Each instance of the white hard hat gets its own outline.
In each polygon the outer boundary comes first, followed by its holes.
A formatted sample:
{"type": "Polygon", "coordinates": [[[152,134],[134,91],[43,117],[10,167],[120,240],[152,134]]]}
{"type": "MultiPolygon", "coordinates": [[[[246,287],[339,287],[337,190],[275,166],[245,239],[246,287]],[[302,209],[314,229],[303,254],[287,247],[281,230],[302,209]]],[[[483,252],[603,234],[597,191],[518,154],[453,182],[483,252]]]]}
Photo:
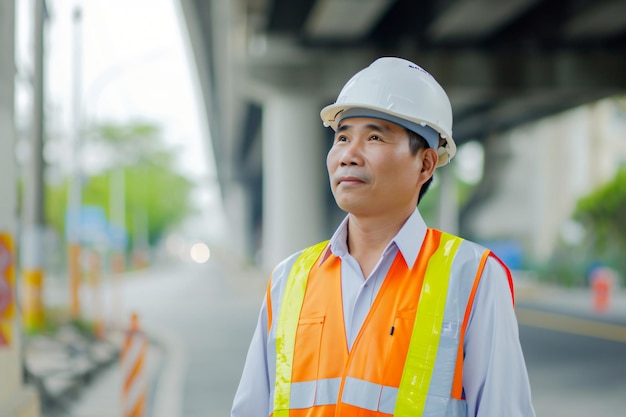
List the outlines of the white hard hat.
{"type": "Polygon", "coordinates": [[[417,65],[407,60],[393,57],[384,57],[378,59],[355,75],[345,84],[335,103],[323,108],[320,114],[325,126],[331,126],[336,132],[338,123],[345,117],[376,117],[396,123],[423,136],[432,148],[436,149],[439,155],[438,167],[447,164],[456,153],[456,146],[452,137],[452,110],[448,96],[438,82],[426,71],[417,65]],[[439,136],[447,141],[441,148],[438,143],[439,136]]]}

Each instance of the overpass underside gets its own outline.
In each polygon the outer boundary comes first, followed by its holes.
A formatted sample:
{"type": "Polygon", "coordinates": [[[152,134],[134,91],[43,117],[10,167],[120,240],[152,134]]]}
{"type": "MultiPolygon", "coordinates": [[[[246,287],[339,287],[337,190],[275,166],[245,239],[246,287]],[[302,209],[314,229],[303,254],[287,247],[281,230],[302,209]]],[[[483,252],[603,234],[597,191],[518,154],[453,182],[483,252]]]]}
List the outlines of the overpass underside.
{"type": "MultiPolygon", "coordinates": [[[[458,145],[474,139],[482,141],[496,133],[572,107],[626,91],[626,2],[619,0],[513,0],[498,2],[487,0],[271,0],[180,0],[190,36],[202,89],[222,193],[230,220],[231,237],[237,252],[249,255],[261,250],[266,267],[303,246],[328,237],[343,216],[335,206],[327,184],[324,161],[332,133],[322,127],[318,110],[335,100],[337,93],[350,76],[381,55],[401,56],[414,61],[433,74],[450,95],[454,114],[453,134],[458,145]]],[[[440,227],[454,230],[458,213],[451,213],[449,223],[440,227]]],[[[441,205],[454,205],[454,200],[443,197],[441,205]]]]}

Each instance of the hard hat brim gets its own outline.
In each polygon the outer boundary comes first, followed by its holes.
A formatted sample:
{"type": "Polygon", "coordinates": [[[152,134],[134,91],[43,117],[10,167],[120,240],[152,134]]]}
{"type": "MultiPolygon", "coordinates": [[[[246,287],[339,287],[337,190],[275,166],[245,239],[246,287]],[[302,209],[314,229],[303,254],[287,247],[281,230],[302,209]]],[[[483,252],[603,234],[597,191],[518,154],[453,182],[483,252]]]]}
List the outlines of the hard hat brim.
{"type": "Polygon", "coordinates": [[[341,113],[348,109],[357,108],[361,108],[371,110],[392,116],[397,119],[403,119],[423,126],[427,126],[439,133],[440,137],[444,138],[447,143],[445,147],[441,147],[437,149],[439,157],[438,167],[447,165],[456,153],[456,145],[452,137],[451,132],[445,132],[440,127],[433,123],[425,120],[421,120],[412,118],[408,118],[404,115],[396,113],[392,111],[375,106],[366,105],[358,103],[351,104],[349,103],[344,103],[340,104],[332,104],[324,107],[320,112],[320,116],[325,126],[330,127],[336,132],[341,118],[341,113]],[[443,152],[438,151],[443,148],[443,152]]]}

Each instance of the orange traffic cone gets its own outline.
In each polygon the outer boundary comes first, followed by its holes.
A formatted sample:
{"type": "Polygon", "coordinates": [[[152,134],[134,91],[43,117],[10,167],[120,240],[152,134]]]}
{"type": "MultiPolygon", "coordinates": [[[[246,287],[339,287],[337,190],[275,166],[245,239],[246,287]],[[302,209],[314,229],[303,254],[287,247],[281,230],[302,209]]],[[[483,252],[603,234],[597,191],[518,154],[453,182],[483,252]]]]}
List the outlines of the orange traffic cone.
{"type": "Polygon", "coordinates": [[[593,294],[593,304],[594,310],[598,313],[602,313],[607,310],[610,302],[610,296],[612,284],[612,279],[610,271],[605,268],[597,268],[591,278],[591,286],[593,294]]]}
{"type": "Polygon", "coordinates": [[[141,417],[145,416],[146,408],[147,386],[145,371],[145,361],[148,345],[146,337],[139,329],[138,318],[137,314],[133,313],[131,317],[131,326],[127,334],[121,354],[121,360],[123,376],[122,407],[122,413],[123,417],[141,417]]]}

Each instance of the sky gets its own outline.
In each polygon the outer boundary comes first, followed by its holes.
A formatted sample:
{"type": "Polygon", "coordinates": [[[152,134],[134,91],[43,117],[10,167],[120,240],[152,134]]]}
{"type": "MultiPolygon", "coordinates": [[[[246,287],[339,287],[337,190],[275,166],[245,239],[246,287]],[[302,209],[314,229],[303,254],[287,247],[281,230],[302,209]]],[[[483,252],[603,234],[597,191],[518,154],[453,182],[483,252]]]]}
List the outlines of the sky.
{"type": "MultiPolygon", "coordinates": [[[[44,152],[51,165],[70,166],[67,149],[71,144],[74,119],[72,114],[74,78],[77,72],[82,80],[80,84],[80,105],[83,120],[88,124],[106,121],[125,122],[136,120],[155,122],[161,125],[167,144],[180,150],[178,167],[183,174],[200,183],[194,199],[204,210],[221,211],[208,126],[205,120],[201,97],[194,91],[199,91],[197,75],[193,69],[193,59],[178,1],[174,0],[47,0],[48,14],[45,47],[45,76],[47,127],[51,140],[44,152]],[[82,23],[77,31],[73,21],[73,12],[79,4],[82,11],[82,23]],[[83,58],[75,61],[76,55],[83,58]]],[[[34,0],[16,2],[17,23],[16,50],[18,70],[18,84],[16,89],[18,122],[20,117],[27,120],[32,97],[29,78],[32,71],[32,24],[31,17],[34,0]]]]}

